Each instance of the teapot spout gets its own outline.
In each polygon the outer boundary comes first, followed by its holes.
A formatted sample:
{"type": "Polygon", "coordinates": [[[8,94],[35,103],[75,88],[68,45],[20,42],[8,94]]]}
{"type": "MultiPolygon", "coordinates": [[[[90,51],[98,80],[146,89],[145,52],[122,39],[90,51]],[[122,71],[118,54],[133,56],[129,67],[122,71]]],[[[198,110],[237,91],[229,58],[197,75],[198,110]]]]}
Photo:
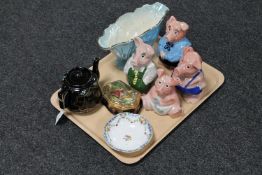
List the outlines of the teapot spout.
{"type": "Polygon", "coordinates": [[[92,72],[97,75],[97,76],[99,80],[100,75],[98,65],[99,67],[99,63],[100,59],[96,57],[95,59],[94,57],[93,63],[93,67],[92,72]]]}

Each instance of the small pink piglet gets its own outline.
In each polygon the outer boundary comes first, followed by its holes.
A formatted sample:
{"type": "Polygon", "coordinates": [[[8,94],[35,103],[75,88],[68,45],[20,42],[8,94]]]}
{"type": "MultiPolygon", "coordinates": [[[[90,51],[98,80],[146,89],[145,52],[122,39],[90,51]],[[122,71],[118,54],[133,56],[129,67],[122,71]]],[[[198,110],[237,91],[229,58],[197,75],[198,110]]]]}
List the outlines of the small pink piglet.
{"type": "Polygon", "coordinates": [[[157,114],[162,115],[168,115],[173,116],[181,112],[181,108],[180,101],[178,94],[177,94],[175,86],[181,83],[180,78],[176,77],[172,77],[165,74],[163,69],[158,69],[157,72],[158,77],[156,81],[155,80],[155,84],[146,95],[142,96],[143,104],[144,108],[147,110],[154,110],[157,114]]]}

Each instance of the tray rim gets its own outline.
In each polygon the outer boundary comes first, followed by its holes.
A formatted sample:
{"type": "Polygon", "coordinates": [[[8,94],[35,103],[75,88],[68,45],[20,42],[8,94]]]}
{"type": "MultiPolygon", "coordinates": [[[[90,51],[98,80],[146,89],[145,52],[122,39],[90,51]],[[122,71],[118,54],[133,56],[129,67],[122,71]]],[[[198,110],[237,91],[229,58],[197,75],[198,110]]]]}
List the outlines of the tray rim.
{"type": "MultiPolygon", "coordinates": [[[[218,70],[214,67],[210,65],[205,62],[202,63],[205,64],[210,67],[215,71],[218,78],[216,82],[216,86],[212,89],[197,103],[194,106],[188,113],[188,114],[182,117],[181,118],[177,123],[177,124],[172,125],[172,127],[168,128],[166,132],[159,139],[154,141],[143,153],[137,156],[132,157],[132,162],[127,160],[131,160],[131,159],[125,160],[121,159],[117,154],[115,150],[112,149],[107,145],[103,142],[104,141],[87,128],[80,122],[78,120],[71,116],[70,112],[66,113],[65,116],[85,132],[104,148],[106,150],[109,152],[116,158],[121,162],[127,164],[133,164],[138,162],[141,160],[153,149],[166,137],[171,133],[171,131],[181,124],[187,117],[207,99],[217,90],[221,87],[225,80],[223,73],[218,70]]],[[[62,109],[58,107],[59,108],[56,107],[55,102],[57,100],[57,94],[59,90],[58,88],[51,96],[50,101],[53,107],[57,109],[58,111],[62,111],[62,109]]],[[[103,62],[110,57],[114,56],[113,53],[110,53],[104,57],[100,60],[101,64],[103,62]]],[[[92,69],[92,65],[90,68],[92,69]]]]}

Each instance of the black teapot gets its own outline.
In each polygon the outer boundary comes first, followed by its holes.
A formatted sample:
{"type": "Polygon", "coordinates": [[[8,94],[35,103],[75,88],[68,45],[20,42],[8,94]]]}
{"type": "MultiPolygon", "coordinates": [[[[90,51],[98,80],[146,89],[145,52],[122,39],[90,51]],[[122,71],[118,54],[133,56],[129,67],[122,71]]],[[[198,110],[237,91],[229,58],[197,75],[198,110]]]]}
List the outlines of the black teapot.
{"type": "Polygon", "coordinates": [[[78,67],[74,68],[64,75],[64,77],[62,81],[62,86],[59,92],[58,91],[58,96],[60,108],[64,109],[66,108],[70,110],[70,111],[79,112],[90,112],[97,108],[99,106],[102,96],[101,90],[98,83],[99,79],[99,69],[98,71],[99,58],[95,58],[93,64],[93,69],[92,71],[86,68],[82,67],[78,67]]]}

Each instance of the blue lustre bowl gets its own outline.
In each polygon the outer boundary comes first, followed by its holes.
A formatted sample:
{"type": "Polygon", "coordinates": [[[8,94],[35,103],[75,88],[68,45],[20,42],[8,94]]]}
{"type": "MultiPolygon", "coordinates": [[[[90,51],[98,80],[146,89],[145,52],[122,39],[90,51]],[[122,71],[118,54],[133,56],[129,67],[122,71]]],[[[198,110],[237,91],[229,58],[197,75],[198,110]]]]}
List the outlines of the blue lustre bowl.
{"type": "Polygon", "coordinates": [[[109,50],[116,55],[117,59],[116,60],[116,65],[119,69],[123,69],[126,62],[135,51],[135,45],[133,39],[138,36],[146,43],[151,45],[155,42],[158,37],[159,33],[161,27],[165,16],[169,10],[169,8],[163,4],[157,2],[151,5],[147,4],[141,7],[136,9],[134,12],[130,12],[123,15],[118,18],[115,23],[111,24],[108,28],[105,29],[103,35],[98,39],[98,43],[101,48],[105,50],[109,50]]]}

